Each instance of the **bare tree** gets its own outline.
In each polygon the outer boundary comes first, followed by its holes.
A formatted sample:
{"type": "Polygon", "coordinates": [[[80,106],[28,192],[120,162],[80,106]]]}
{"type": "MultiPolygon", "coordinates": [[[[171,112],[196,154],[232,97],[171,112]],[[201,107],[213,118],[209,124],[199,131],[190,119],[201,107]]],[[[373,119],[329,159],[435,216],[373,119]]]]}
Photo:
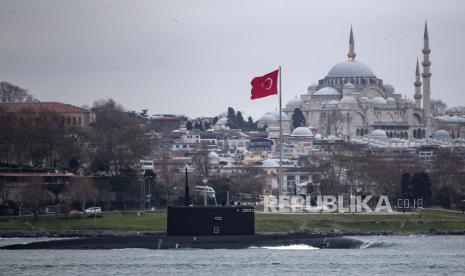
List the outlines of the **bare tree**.
{"type": "Polygon", "coordinates": [[[447,108],[447,105],[442,100],[438,100],[432,99],[430,104],[431,106],[431,112],[433,116],[438,116],[443,115],[447,108]]]}
{"type": "Polygon", "coordinates": [[[0,198],[1,202],[0,206],[5,205],[9,199],[10,189],[6,187],[6,184],[3,178],[3,181],[0,181],[0,198]]]}
{"type": "Polygon", "coordinates": [[[35,177],[27,180],[28,185],[22,188],[20,192],[20,199],[22,203],[23,203],[25,207],[31,208],[35,218],[37,219],[41,208],[45,207],[47,203],[51,201],[54,197],[52,193],[46,189],[46,185],[42,183],[42,179],[39,178],[35,177]]]}
{"type": "Polygon", "coordinates": [[[12,103],[33,102],[37,102],[37,99],[36,99],[24,89],[14,85],[7,82],[0,82],[0,102],[3,103],[12,103]]]}
{"type": "Polygon", "coordinates": [[[94,182],[91,177],[73,177],[71,181],[70,186],[69,194],[72,201],[76,201],[80,203],[80,208],[85,209],[87,202],[93,199],[95,200],[97,197],[97,193],[98,191],[94,182]]]}

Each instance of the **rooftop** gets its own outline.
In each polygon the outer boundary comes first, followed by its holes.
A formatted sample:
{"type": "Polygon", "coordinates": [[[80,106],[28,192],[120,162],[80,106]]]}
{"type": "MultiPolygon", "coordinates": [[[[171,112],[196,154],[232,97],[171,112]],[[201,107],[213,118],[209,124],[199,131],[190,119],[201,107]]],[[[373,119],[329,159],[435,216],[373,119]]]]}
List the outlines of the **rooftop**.
{"type": "Polygon", "coordinates": [[[33,103],[0,103],[0,108],[2,108],[9,112],[28,112],[35,113],[46,112],[69,113],[89,113],[90,111],[74,106],[68,104],[57,102],[37,102],[33,103]]]}

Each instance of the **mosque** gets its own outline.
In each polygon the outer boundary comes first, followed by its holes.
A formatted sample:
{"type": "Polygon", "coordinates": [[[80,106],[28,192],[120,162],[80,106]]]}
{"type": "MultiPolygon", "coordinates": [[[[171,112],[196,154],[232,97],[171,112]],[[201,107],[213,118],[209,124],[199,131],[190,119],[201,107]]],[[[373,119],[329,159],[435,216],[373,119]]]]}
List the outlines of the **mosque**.
{"type": "MultiPolygon", "coordinates": [[[[401,97],[403,95],[396,93],[392,85],[384,83],[382,79],[378,78],[368,66],[356,60],[354,37],[352,27],[350,31],[348,59],[333,66],[324,79],[319,80],[317,84],[309,85],[307,93],[298,98],[290,100],[283,109],[283,133],[290,133],[292,124],[291,118],[297,108],[301,110],[306,120],[306,127],[323,136],[335,136],[346,140],[359,139],[370,134],[375,130],[380,129],[384,131],[388,138],[408,139],[413,138],[421,139],[432,135],[431,125],[432,119],[430,104],[430,82],[431,74],[430,69],[431,63],[429,59],[430,52],[428,30],[427,24],[425,22],[424,36],[423,59],[422,63],[423,71],[420,75],[420,67],[417,60],[414,85],[415,89],[414,99],[401,97]]],[[[274,128],[279,124],[278,116],[269,112],[259,119],[259,125],[274,128]]]]}

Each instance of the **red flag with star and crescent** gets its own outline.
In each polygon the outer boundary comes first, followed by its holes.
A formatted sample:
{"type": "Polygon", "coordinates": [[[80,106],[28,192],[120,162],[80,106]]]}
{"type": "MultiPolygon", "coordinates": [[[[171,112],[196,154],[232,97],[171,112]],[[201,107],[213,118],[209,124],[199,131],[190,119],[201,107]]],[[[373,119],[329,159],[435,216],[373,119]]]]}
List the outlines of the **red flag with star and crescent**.
{"type": "Polygon", "coordinates": [[[262,76],[253,78],[251,82],[252,87],[251,92],[251,100],[266,97],[272,95],[274,95],[278,93],[278,80],[279,70],[278,70],[271,72],[262,76]]]}

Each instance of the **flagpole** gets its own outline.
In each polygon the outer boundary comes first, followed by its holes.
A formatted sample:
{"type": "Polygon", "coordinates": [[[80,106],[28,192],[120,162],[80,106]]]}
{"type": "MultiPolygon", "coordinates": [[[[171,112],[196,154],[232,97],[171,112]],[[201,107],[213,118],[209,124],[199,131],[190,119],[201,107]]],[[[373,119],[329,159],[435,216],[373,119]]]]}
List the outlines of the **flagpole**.
{"type": "Polygon", "coordinates": [[[281,66],[279,66],[279,174],[278,179],[279,177],[278,184],[278,213],[280,210],[280,196],[282,184],[282,90],[281,83],[282,75],[281,66]]]}

